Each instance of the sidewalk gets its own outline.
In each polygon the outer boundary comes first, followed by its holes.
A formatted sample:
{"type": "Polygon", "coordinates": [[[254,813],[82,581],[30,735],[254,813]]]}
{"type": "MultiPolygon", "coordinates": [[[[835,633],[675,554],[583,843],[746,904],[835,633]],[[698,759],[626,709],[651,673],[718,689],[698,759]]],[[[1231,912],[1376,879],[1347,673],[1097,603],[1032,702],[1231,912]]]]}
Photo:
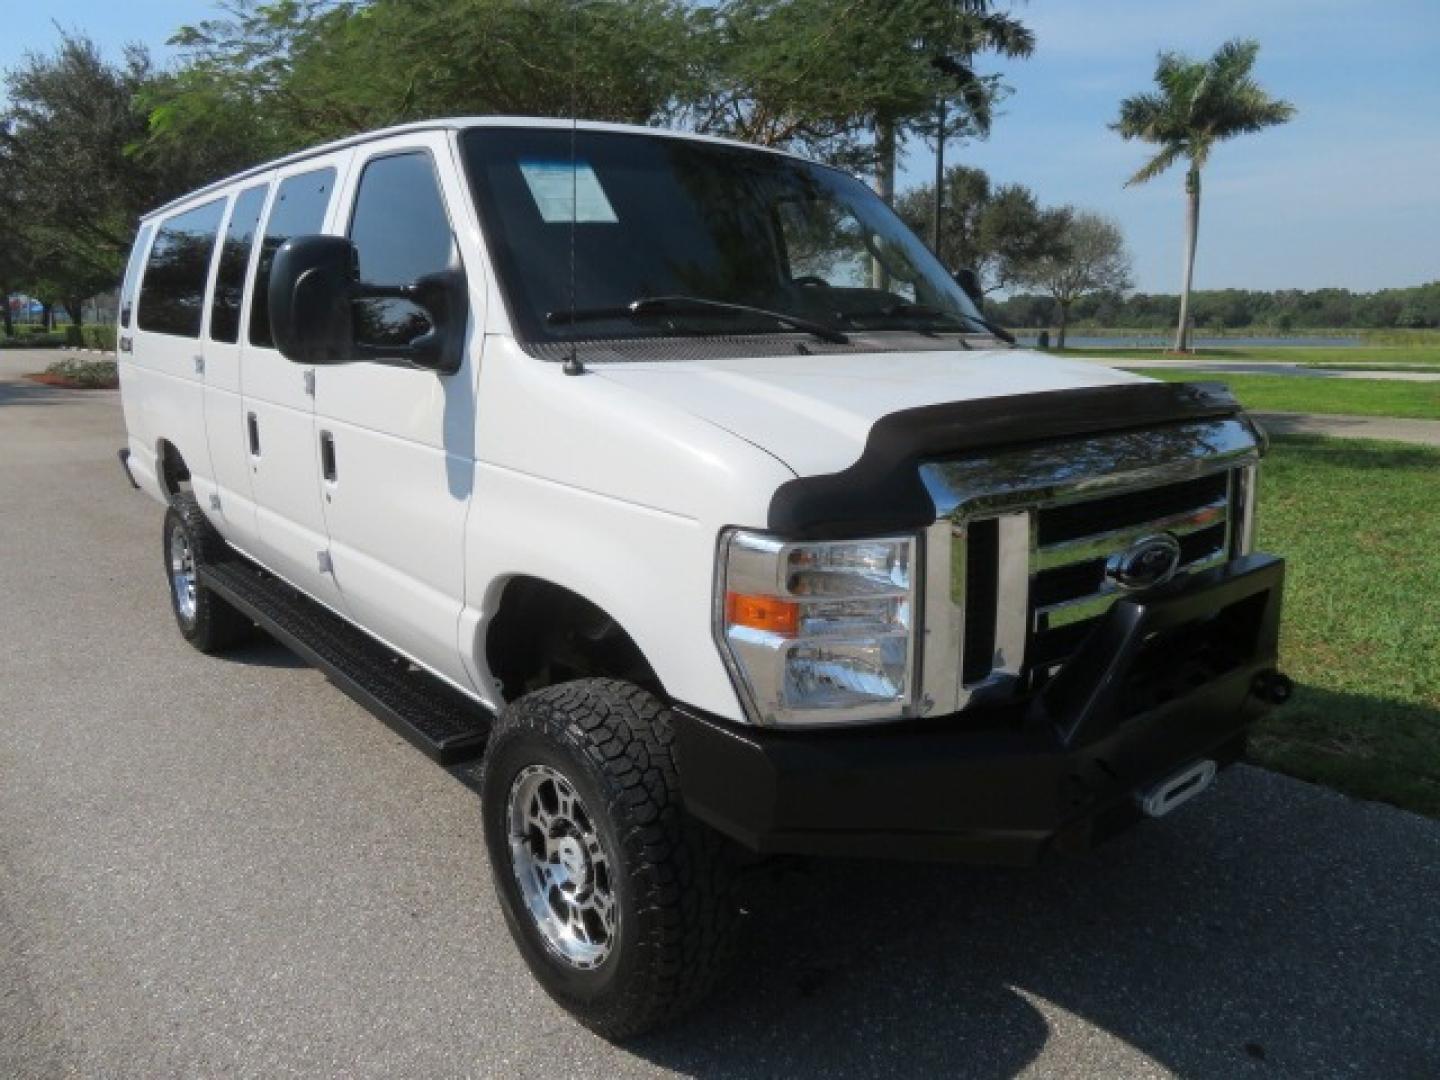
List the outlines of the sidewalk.
{"type": "Polygon", "coordinates": [[[1335,415],[1280,412],[1258,412],[1252,414],[1271,435],[1297,434],[1396,441],[1440,448],[1440,421],[1366,416],[1335,415]]]}
{"type": "Polygon", "coordinates": [[[1129,370],[1154,369],[1182,369],[1203,373],[1260,375],[1320,379],[1396,381],[1407,382],[1440,382],[1440,372],[1389,370],[1365,367],[1362,361],[1352,368],[1316,368],[1294,363],[1276,361],[1270,362],[1207,360],[1179,360],[1175,359],[1136,361],[1122,358],[1097,360],[1093,362],[1129,370]]]}

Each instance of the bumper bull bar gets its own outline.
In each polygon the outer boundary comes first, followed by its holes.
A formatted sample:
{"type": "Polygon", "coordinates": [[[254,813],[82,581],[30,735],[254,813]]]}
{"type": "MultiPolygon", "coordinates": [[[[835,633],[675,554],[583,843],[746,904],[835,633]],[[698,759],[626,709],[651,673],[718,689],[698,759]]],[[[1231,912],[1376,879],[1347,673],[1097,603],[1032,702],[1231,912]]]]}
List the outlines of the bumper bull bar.
{"type": "Polygon", "coordinates": [[[1033,863],[1051,850],[1081,850],[1140,818],[1143,798],[1172,775],[1207,760],[1223,767],[1242,756],[1249,725],[1288,695],[1289,683],[1276,669],[1284,562],[1268,555],[1243,557],[1157,590],[1117,602],[1084,645],[1043,688],[1014,702],[973,708],[950,716],[823,731],[774,730],[728,722],[682,706],[676,709],[676,736],[683,795],[691,813],[759,852],[906,857],[1009,864],[1033,863]]]}

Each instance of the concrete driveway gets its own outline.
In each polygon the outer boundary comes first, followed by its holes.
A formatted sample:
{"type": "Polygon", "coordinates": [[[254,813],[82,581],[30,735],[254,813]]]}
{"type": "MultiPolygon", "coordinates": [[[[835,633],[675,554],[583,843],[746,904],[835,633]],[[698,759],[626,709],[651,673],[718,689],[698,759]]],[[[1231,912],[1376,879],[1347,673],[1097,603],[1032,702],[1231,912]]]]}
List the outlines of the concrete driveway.
{"type": "Polygon", "coordinates": [[[125,486],[113,454],[123,439],[117,395],[56,390],[14,380],[31,362],[0,352],[0,1077],[275,1075],[582,1077],[648,1076],[1437,1076],[1440,1059],[1440,824],[1242,766],[1228,772],[1208,797],[1083,859],[1032,871],[828,862],[787,869],[756,896],[734,973],[692,1023],[622,1049],[579,1029],[535,988],[510,944],[487,878],[475,796],[277,646],[260,643],[222,661],[194,653],[173,630],[160,563],[160,508],[125,486]]]}

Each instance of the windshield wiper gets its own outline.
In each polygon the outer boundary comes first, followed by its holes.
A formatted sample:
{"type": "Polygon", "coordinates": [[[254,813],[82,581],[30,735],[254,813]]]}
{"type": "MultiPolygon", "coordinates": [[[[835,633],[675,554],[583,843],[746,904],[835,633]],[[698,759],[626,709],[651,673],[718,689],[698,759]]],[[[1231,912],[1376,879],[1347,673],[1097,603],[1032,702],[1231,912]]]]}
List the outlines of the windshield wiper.
{"type": "Polygon", "coordinates": [[[783,326],[812,335],[818,339],[835,344],[849,344],[849,338],[845,333],[819,322],[783,312],[731,302],[677,295],[640,297],[624,305],[549,312],[546,317],[551,325],[611,319],[641,319],[677,315],[723,314],[733,316],[750,315],[769,319],[783,326]]]}
{"type": "Polygon", "coordinates": [[[963,312],[948,311],[923,304],[903,302],[882,308],[856,312],[842,313],[849,320],[872,318],[907,318],[948,319],[983,331],[1011,344],[1015,344],[1015,338],[1007,331],[986,319],[963,312]]]}

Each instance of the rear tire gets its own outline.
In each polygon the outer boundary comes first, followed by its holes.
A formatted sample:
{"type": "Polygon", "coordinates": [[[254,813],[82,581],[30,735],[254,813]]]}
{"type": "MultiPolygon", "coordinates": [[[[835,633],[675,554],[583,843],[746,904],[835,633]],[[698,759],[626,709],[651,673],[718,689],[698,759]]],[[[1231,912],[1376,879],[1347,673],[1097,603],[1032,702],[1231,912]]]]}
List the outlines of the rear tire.
{"type": "Polygon", "coordinates": [[[219,653],[250,638],[255,628],[247,617],[201,583],[199,573],[202,567],[228,557],[229,548],[210,523],[191,494],[183,492],[176,496],[165,516],[163,538],[164,564],[170,587],[171,606],[181,635],[199,651],[209,654],[219,653]]]}
{"type": "Polygon", "coordinates": [[[648,691],[618,680],[586,679],[538,690],[511,704],[498,718],[487,747],[481,785],[482,814],[493,879],[510,932],[533,974],[555,1001],[600,1035],[618,1041],[675,1020],[707,994],[728,960],[737,915],[734,848],[721,835],[687,815],[681,804],[669,709],[648,691]]]}

